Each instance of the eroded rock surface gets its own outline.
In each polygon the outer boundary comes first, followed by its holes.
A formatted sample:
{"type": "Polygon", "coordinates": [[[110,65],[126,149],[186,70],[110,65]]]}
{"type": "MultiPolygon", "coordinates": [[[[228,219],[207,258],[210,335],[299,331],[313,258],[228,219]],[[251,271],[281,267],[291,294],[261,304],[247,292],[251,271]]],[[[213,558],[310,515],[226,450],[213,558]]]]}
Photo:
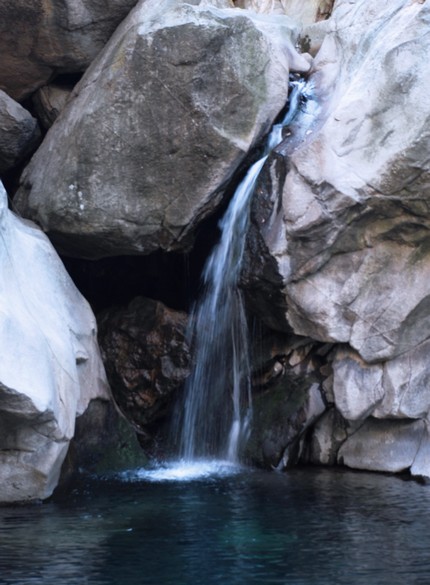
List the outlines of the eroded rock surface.
{"type": "MultiPolygon", "coordinates": [[[[414,465],[429,414],[427,345],[430,337],[430,263],[429,244],[430,148],[428,86],[426,70],[430,56],[429,3],[404,1],[372,3],[362,0],[354,2],[336,1],[334,13],[324,25],[327,34],[315,61],[308,104],[291,129],[291,136],[272,157],[254,203],[253,218],[243,282],[252,292],[253,306],[272,328],[341,346],[332,360],[334,405],[348,423],[366,421],[359,431],[354,425],[338,457],[352,467],[387,470],[419,469],[414,465]],[[393,448],[375,448],[379,440],[393,448]],[[258,295],[271,301],[257,305],[258,295]]],[[[320,462],[334,459],[328,448],[320,462]]],[[[420,454],[422,474],[426,457],[420,454]]]]}
{"type": "MultiPolygon", "coordinates": [[[[189,249],[196,227],[223,202],[224,189],[285,103],[289,71],[309,72],[309,61],[294,50],[295,41],[316,56],[303,109],[262,171],[254,200],[242,282],[248,296],[248,307],[284,340],[267,357],[256,387],[254,427],[249,448],[250,459],[260,464],[284,469],[301,459],[321,464],[344,464],[355,468],[397,472],[408,470],[414,475],[430,477],[429,398],[430,289],[429,216],[428,210],[430,150],[428,82],[430,3],[422,1],[320,1],[240,2],[266,15],[227,7],[230,2],[187,4],[172,0],[145,0],[128,16],[80,82],[26,171],[15,203],[25,215],[36,220],[66,254],[88,258],[189,249]],[[297,26],[281,12],[300,18],[297,26]]],[[[153,422],[161,419],[169,402],[187,374],[188,351],[184,344],[185,316],[175,317],[155,302],[139,300],[126,309],[104,316],[101,337],[110,377],[121,409],[144,436],[153,422]]],[[[68,391],[67,425],[48,400],[15,394],[15,385],[3,383],[0,398],[4,416],[0,438],[10,458],[3,461],[13,487],[29,498],[19,475],[30,457],[32,469],[43,470],[39,494],[49,494],[71,435],[76,408],[68,391]],[[39,436],[27,431],[36,424],[39,436]]],[[[24,96],[55,72],[82,70],[89,58],[62,60],[70,47],[65,43],[61,62],[37,57],[37,66],[11,91],[24,96]]],[[[29,319],[12,318],[8,328],[28,328],[29,319]]],[[[66,371],[73,370],[69,354],[65,354],[66,371]]],[[[31,229],[13,217],[21,231],[31,229]]],[[[74,22],[83,22],[81,8],[74,22]]]]}
{"type": "Polygon", "coordinates": [[[147,463],[147,459],[139,443],[136,433],[131,425],[119,412],[113,400],[93,399],[84,413],[76,418],[75,430],[61,473],[58,489],[67,490],[77,475],[83,471],[87,473],[106,474],[141,467],[147,463]]]}
{"type": "Polygon", "coordinates": [[[234,5],[253,10],[257,12],[286,14],[294,18],[302,25],[306,26],[320,20],[326,19],[330,16],[333,6],[334,0],[308,0],[304,3],[303,0],[234,0],[234,5]]]}
{"type": "Polygon", "coordinates": [[[187,323],[187,314],[167,308],[160,302],[138,296],[125,308],[119,309],[113,308],[103,313],[99,321],[100,328],[99,339],[108,377],[115,400],[122,412],[142,436],[143,440],[148,437],[148,427],[164,415],[168,403],[174,401],[176,392],[181,388],[185,379],[189,374],[190,357],[185,335],[187,323]]]}
{"type": "Polygon", "coordinates": [[[0,462],[1,502],[13,502],[47,498],[56,486],[69,443],[74,433],[76,415],[83,414],[92,398],[108,399],[106,379],[97,344],[96,321],[88,305],[72,283],[55,251],[44,234],[34,225],[17,217],[7,209],[6,193],[0,183],[0,293],[1,298],[0,319],[0,343],[2,358],[0,362],[0,462]]]}
{"type": "MultiPolygon", "coordinates": [[[[425,39],[419,53],[421,61],[411,64],[409,51],[413,49],[418,35],[426,26],[425,17],[429,10],[425,5],[415,4],[396,11],[390,6],[376,15],[375,25],[386,28],[385,34],[374,39],[370,28],[362,52],[364,63],[344,63],[345,45],[355,38],[352,33],[362,31],[364,15],[356,9],[350,14],[338,14],[342,5],[335,12],[335,31],[324,44],[317,62],[314,83],[332,96],[318,116],[327,118],[320,128],[315,128],[289,159],[289,170],[280,186],[282,190],[282,210],[274,209],[261,231],[283,280],[288,307],[286,319],[295,332],[325,341],[349,342],[366,361],[379,361],[402,353],[428,337],[428,327],[422,322],[428,301],[426,244],[428,237],[428,222],[425,212],[428,140],[426,103],[421,99],[426,87],[425,77],[419,74],[419,64],[423,67],[430,48],[425,39]],[[364,81],[375,69],[381,73],[363,95],[364,81]],[[399,91],[405,75],[410,76],[406,94],[399,91]],[[337,68],[334,88],[328,84],[333,68],[337,68]],[[326,65],[327,53],[338,62],[326,65]],[[390,55],[399,54],[390,66],[390,55]],[[415,284],[406,290],[404,281],[415,284]],[[342,34],[349,22],[348,33],[342,34]]],[[[363,12],[367,3],[361,2],[363,12]]]]}
{"type": "Polygon", "coordinates": [[[189,246],[195,226],[220,203],[225,185],[251,148],[258,143],[286,102],[289,70],[307,71],[311,65],[292,46],[298,27],[287,17],[260,15],[238,9],[221,9],[205,5],[191,5],[172,0],[140,2],[119,28],[78,85],[72,98],[25,171],[16,201],[19,210],[42,226],[67,254],[92,258],[131,253],[149,253],[158,249],[183,249],[189,246]]]}
{"type": "Polygon", "coordinates": [[[294,466],[302,456],[305,443],[305,433],[325,411],[326,405],[322,383],[324,376],[319,370],[324,362],[319,345],[293,336],[287,336],[263,328],[255,338],[255,344],[253,350],[253,361],[254,374],[252,378],[253,396],[253,414],[249,440],[246,447],[246,458],[259,466],[281,470],[294,466]]]}

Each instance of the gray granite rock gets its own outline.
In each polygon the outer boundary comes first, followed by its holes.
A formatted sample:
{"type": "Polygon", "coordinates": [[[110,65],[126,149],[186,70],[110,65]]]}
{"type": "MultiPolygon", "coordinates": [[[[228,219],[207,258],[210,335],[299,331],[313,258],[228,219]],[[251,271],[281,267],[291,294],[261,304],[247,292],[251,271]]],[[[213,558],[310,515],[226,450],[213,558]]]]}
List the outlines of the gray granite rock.
{"type": "Polygon", "coordinates": [[[194,229],[203,218],[214,211],[221,201],[223,189],[250,149],[257,144],[286,102],[289,70],[307,71],[311,65],[292,46],[298,27],[287,17],[260,15],[238,9],[221,9],[205,5],[191,5],[172,0],[140,2],[119,28],[78,85],[66,108],[48,133],[43,143],[25,171],[15,202],[21,213],[39,223],[66,253],[90,258],[131,253],[149,253],[158,249],[171,250],[189,248],[194,229]]]}
{"type": "Polygon", "coordinates": [[[272,185],[265,201],[256,201],[254,207],[254,236],[272,259],[272,279],[284,294],[284,327],[291,326],[295,333],[323,341],[350,343],[366,362],[377,362],[403,353],[424,341],[430,334],[428,281],[430,273],[428,247],[429,219],[426,200],[430,189],[428,156],[430,138],[427,129],[430,110],[424,96],[427,91],[427,79],[424,73],[430,51],[427,34],[428,5],[401,1],[379,4],[371,9],[363,0],[352,6],[346,2],[337,3],[331,20],[331,28],[315,61],[315,69],[311,81],[315,97],[308,102],[308,114],[303,114],[291,130],[298,135],[280,148],[271,163],[272,185]],[[300,137],[300,131],[307,124],[308,130],[300,137]]]}

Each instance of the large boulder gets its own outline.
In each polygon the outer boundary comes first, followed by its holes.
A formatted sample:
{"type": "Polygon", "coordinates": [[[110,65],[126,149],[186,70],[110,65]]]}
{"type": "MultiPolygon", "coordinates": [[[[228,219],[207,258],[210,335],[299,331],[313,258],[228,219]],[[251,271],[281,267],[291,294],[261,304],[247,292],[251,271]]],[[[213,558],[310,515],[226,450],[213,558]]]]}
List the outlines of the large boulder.
{"type": "Polygon", "coordinates": [[[138,0],[34,0],[30,3],[26,0],[15,0],[11,2],[2,2],[0,6],[0,51],[2,58],[0,69],[0,88],[17,100],[22,100],[57,74],[81,72],[85,70],[107,41],[115,29],[138,0]]]}
{"type": "Polygon", "coordinates": [[[2,299],[0,313],[0,344],[2,358],[0,362],[0,477],[1,485],[0,502],[13,502],[47,498],[56,486],[69,443],[74,433],[76,415],[84,413],[90,401],[96,398],[108,400],[106,379],[97,344],[96,322],[89,306],[72,283],[55,251],[44,234],[34,225],[17,217],[8,210],[6,192],[0,183],[0,231],[2,242],[0,249],[0,295],[2,299]]]}
{"type": "Polygon", "coordinates": [[[41,133],[36,119],[23,107],[8,96],[7,94],[0,90],[0,174],[2,174],[15,166],[33,152],[36,148],[41,139],[41,133]]]}
{"type": "Polygon", "coordinates": [[[288,17],[258,15],[244,10],[182,3],[177,0],[147,0],[140,2],[118,29],[76,88],[74,93],[24,173],[15,204],[21,212],[41,225],[66,254],[90,258],[188,248],[196,225],[221,203],[223,189],[250,149],[258,143],[287,101],[289,71],[308,71],[310,64],[292,46],[298,29],[288,17]]]}
{"type": "Polygon", "coordinates": [[[397,473],[409,471],[412,475],[428,479],[430,466],[430,444],[429,425],[428,421],[421,419],[377,419],[370,416],[364,420],[350,421],[344,419],[336,409],[331,408],[319,419],[314,428],[307,446],[306,460],[312,463],[328,465],[341,464],[357,469],[397,473]]]}
{"type": "Polygon", "coordinates": [[[60,492],[67,493],[79,476],[86,473],[101,475],[111,474],[147,465],[148,460],[139,442],[138,437],[133,427],[119,411],[114,401],[108,401],[101,399],[96,399],[91,401],[84,413],[76,418],[75,431],[65,460],[62,467],[59,483],[55,492],[56,497],[60,492]]]}
{"type": "MultiPolygon", "coordinates": [[[[424,420],[405,420],[399,421],[387,420],[379,421],[370,418],[344,442],[339,450],[338,457],[339,462],[353,468],[389,472],[402,472],[411,468],[420,450],[426,431],[426,424],[424,420]]],[[[425,475],[429,475],[427,469],[425,475]]]]}
{"type": "MultiPolygon", "coordinates": [[[[425,98],[428,92],[427,66],[430,55],[430,39],[427,33],[430,16],[430,3],[403,1],[370,3],[365,0],[355,2],[337,1],[332,17],[324,23],[327,34],[315,61],[309,87],[308,105],[290,129],[291,137],[274,153],[253,206],[253,218],[243,282],[251,292],[253,309],[272,327],[323,342],[342,345],[333,359],[333,389],[335,406],[347,421],[368,421],[344,446],[340,458],[348,466],[399,470],[412,466],[430,410],[428,382],[430,371],[426,354],[430,332],[430,246],[430,218],[428,202],[430,195],[430,104],[425,98]],[[370,456],[379,437],[393,446],[370,456]],[[381,419],[403,419],[382,428],[381,419]],[[395,461],[408,444],[408,457],[395,461]],[[272,302],[257,301],[270,296],[272,302]]],[[[421,463],[419,473],[430,473],[421,463]]]]}
{"type": "Polygon", "coordinates": [[[430,394],[429,390],[430,370],[428,359],[430,347],[430,339],[411,350],[396,358],[382,363],[368,364],[353,350],[346,348],[338,348],[333,361],[333,391],[336,407],[343,417],[349,420],[359,420],[371,415],[376,418],[404,418],[419,419],[426,418],[430,410],[430,394]]]}

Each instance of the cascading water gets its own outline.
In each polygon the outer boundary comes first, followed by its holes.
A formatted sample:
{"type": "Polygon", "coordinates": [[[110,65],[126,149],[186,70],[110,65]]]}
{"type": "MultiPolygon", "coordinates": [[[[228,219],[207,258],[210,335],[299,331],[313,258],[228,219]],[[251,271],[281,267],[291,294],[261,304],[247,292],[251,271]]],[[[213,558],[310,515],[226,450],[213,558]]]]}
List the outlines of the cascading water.
{"type": "Polygon", "coordinates": [[[258,176],[271,150],[282,141],[282,128],[290,124],[297,111],[305,89],[305,81],[291,81],[288,112],[280,124],[274,125],[268,139],[264,156],[251,166],[238,188],[220,225],[221,237],[208,260],[203,272],[204,292],[194,308],[190,320],[189,337],[194,357],[194,368],[186,384],[182,412],[179,418],[180,438],[180,457],[187,462],[203,459],[214,458],[234,463],[238,461],[240,449],[248,435],[252,412],[250,377],[250,368],[247,325],[241,292],[238,283],[245,240],[248,227],[250,202],[258,176]]]}

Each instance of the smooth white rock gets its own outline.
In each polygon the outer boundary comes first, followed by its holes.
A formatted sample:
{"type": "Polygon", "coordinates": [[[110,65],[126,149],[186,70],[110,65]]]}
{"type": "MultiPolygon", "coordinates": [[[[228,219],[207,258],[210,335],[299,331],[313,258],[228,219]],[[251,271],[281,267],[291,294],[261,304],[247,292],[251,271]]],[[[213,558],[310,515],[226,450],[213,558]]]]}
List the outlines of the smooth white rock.
{"type": "Polygon", "coordinates": [[[429,91],[427,69],[430,56],[430,40],[427,34],[430,17],[430,5],[399,0],[374,4],[361,0],[354,3],[337,1],[332,17],[327,21],[329,30],[315,61],[312,79],[320,109],[310,131],[292,152],[282,190],[282,208],[275,203],[271,217],[261,231],[284,282],[288,321],[296,333],[322,341],[349,342],[366,362],[378,362],[402,354],[420,344],[430,336],[429,295],[430,261],[427,244],[430,223],[427,200],[430,195],[430,162],[429,102],[424,97],[429,91]]]}
{"type": "Polygon", "coordinates": [[[343,417],[349,420],[359,420],[371,415],[376,418],[427,419],[430,415],[430,394],[429,390],[430,372],[430,363],[428,358],[430,350],[430,340],[391,360],[375,364],[368,364],[361,358],[357,352],[346,347],[337,350],[333,363],[333,387],[336,407],[343,417]]]}
{"type": "Polygon", "coordinates": [[[343,443],[338,453],[338,462],[352,468],[396,473],[408,470],[413,465],[423,439],[426,427],[425,421],[421,420],[416,421],[406,420],[379,420],[368,418],[362,426],[343,443]]]}
{"type": "Polygon", "coordinates": [[[95,319],[88,304],[77,290],[48,239],[36,226],[18,217],[8,210],[6,192],[0,183],[0,345],[2,358],[0,364],[0,481],[2,486],[0,502],[11,502],[48,498],[56,484],[69,442],[73,435],[76,416],[84,412],[90,400],[99,397],[107,399],[107,385],[97,343],[95,319]]]}

